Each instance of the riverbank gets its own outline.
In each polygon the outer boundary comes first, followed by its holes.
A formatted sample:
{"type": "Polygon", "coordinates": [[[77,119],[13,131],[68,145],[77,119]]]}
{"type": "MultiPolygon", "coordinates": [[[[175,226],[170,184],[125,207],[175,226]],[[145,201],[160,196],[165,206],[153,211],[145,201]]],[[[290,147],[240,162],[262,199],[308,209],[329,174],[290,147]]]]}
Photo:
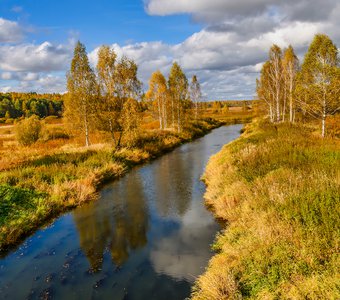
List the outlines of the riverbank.
{"type": "Polygon", "coordinates": [[[221,125],[221,123],[212,119],[204,119],[192,124],[181,133],[177,133],[169,131],[150,131],[143,134],[135,147],[131,148],[122,148],[115,150],[109,145],[95,145],[89,148],[81,148],[71,149],[29,159],[13,167],[1,171],[0,178],[0,251],[4,252],[36,229],[63,212],[96,198],[98,189],[105,183],[121,176],[134,166],[148,161],[170,151],[180,145],[202,136],[221,125]]]}
{"type": "Polygon", "coordinates": [[[248,124],[241,138],[224,147],[219,153],[211,158],[207,167],[204,179],[207,184],[206,202],[213,210],[216,217],[223,220],[228,226],[217,238],[212,248],[218,252],[211,260],[205,273],[198,279],[192,295],[192,299],[340,299],[340,251],[340,201],[339,197],[340,183],[340,141],[335,139],[322,139],[309,128],[282,124],[275,126],[262,122],[248,124]]]}

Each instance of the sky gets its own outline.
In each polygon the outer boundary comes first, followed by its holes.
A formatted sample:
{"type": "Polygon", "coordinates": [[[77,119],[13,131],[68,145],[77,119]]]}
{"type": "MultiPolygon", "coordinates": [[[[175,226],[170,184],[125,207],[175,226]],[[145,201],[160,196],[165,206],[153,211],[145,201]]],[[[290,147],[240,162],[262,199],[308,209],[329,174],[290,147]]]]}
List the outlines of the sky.
{"type": "Polygon", "coordinates": [[[139,67],[139,76],[143,83],[144,89],[148,89],[148,80],[153,71],[160,70],[167,77],[173,61],[177,61],[190,79],[195,73],[198,77],[205,100],[253,99],[255,95],[255,82],[263,63],[267,59],[269,48],[274,43],[284,48],[291,44],[301,60],[315,34],[322,33],[328,34],[339,48],[340,42],[340,0],[175,0],[98,0],[94,1],[82,0],[0,0],[0,91],[5,92],[11,91],[61,93],[66,91],[66,73],[69,68],[75,43],[79,40],[86,45],[91,64],[95,67],[98,48],[103,44],[112,46],[119,56],[126,55],[135,60],[139,67]]]}

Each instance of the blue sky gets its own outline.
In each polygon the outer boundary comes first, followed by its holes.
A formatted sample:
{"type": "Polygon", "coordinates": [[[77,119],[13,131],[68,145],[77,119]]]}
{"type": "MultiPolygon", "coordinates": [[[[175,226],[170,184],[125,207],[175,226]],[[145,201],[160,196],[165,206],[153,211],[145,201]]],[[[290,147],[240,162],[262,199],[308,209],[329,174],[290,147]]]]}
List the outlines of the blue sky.
{"type": "Polygon", "coordinates": [[[0,8],[1,16],[4,18],[17,21],[24,26],[31,27],[32,33],[27,36],[27,40],[33,40],[37,42],[43,42],[47,39],[52,42],[61,43],[65,41],[65,37],[69,36],[79,38],[91,50],[99,45],[103,43],[118,43],[122,45],[135,42],[154,41],[162,40],[167,43],[179,43],[192,34],[202,28],[202,25],[191,21],[190,16],[183,14],[165,17],[159,16],[151,16],[146,13],[144,9],[144,2],[139,0],[98,0],[94,1],[74,0],[30,0],[25,1],[11,0],[1,0],[0,8]]]}
{"type": "Polygon", "coordinates": [[[82,0],[0,0],[0,91],[66,92],[65,76],[72,58],[74,43],[78,39],[86,45],[91,63],[95,67],[97,48],[103,44],[108,44],[120,55],[127,55],[136,61],[139,67],[139,75],[146,90],[148,86],[148,79],[153,71],[159,69],[167,76],[172,63],[178,61],[189,78],[196,73],[200,81],[205,99],[252,99],[255,94],[255,80],[273,42],[284,48],[292,44],[301,60],[314,35],[320,32],[328,34],[336,44],[340,45],[339,18],[340,4],[338,0],[290,0],[283,1],[271,0],[147,0],[99,0],[94,1],[82,0]]]}

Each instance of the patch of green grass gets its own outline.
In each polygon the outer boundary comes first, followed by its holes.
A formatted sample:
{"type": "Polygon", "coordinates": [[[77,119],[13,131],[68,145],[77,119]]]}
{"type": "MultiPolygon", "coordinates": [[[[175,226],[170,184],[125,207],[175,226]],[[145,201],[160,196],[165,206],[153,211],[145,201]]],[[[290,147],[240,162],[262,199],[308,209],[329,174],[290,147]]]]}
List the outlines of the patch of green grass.
{"type": "Polygon", "coordinates": [[[52,208],[50,203],[47,202],[47,194],[32,190],[15,187],[8,185],[0,185],[0,212],[1,210],[0,219],[0,240],[4,240],[15,241],[22,233],[31,231],[34,227],[34,220],[41,218],[49,214],[52,208]]]}

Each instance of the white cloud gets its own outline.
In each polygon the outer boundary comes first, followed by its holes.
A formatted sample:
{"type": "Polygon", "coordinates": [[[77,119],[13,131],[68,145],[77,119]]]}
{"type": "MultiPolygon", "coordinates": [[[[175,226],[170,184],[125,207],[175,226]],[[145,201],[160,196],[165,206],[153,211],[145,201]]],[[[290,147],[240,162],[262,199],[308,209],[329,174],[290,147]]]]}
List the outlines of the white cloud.
{"type": "MultiPolygon", "coordinates": [[[[12,74],[8,80],[12,80],[12,84],[0,87],[0,91],[5,92],[13,91],[22,92],[32,92],[32,91],[40,93],[64,93],[66,89],[66,80],[64,74],[50,74],[52,73],[43,74],[25,73],[27,74],[22,74],[18,76],[18,74],[12,74]]],[[[2,73],[0,77],[3,79],[5,73],[2,73]]]]}
{"type": "Polygon", "coordinates": [[[191,0],[172,1],[164,0],[149,0],[146,4],[146,10],[149,14],[162,16],[176,14],[191,14],[197,20],[216,24],[222,21],[233,19],[237,19],[262,15],[274,17],[277,16],[291,20],[317,21],[327,19],[338,3],[338,0],[323,0],[321,4],[319,0],[288,0],[284,1],[276,0],[191,0]]]}
{"type": "Polygon", "coordinates": [[[4,72],[0,74],[0,78],[3,80],[11,80],[28,81],[34,81],[39,79],[39,77],[40,77],[38,73],[26,72],[4,72]]]}
{"type": "Polygon", "coordinates": [[[174,14],[183,14],[181,13],[191,14],[198,19],[215,23],[224,19],[232,17],[233,18],[241,16],[250,15],[252,16],[260,14],[270,9],[274,5],[280,2],[279,0],[270,1],[266,0],[241,0],[237,1],[231,0],[183,0],[179,1],[157,0],[151,0],[147,2],[146,7],[147,12],[152,15],[160,15],[162,16],[174,14]]]}
{"type": "Polygon", "coordinates": [[[304,22],[292,22],[283,27],[277,28],[273,31],[260,35],[251,39],[245,45],[259,47],[264,50],[269,49],[272,44],[276,44],[281,47],[288,47],[291,43],[296,48],[306,47],[312,40],[314,35],[317,34],[321,24],[316,23],[304,22]]]}
{"type": "Polygon", "coordinates": [[[68,67],[72,54],[72,48],[68,45],[54,45],[48,42],[45,42],[39,45],[31,44],[8,45],[0,46],[0,69],[6,71],[33,72],[40,72],[64,70],[68,67]]]}
{"type": "Polygon", "coordinates": [[[206,28],[194,34],[181,43],[172,47],[169,51],[171,57],[179,62],[189,74],[196,73],[203,82],[201,87],[209,99],[238,98],[251,98],[255,91],[255,80],[272,44],[276,43],[283,48],[292,44],[301,59],[315,33],[323,32],[330,35],[334,42],[339,45],[340,39],[339,31],[340,21],[338,14],[340,7],[338,0],[326,0],[321,3],[317,0],[289,0],[285,1],[273,0],[186,0],[178,1],[156,0],[150,0],[146,2],[146,11],[151,15],[159,15],[163,16],[177,14],[190,14],[194,20],[201,22],[206,25],[206,28]]]}
{"type": "MultiPolygon", "coordinates": [[[[173,61],[179,62],[189,77],[197,73],[206,99],[253,98],[255,90],[255,80],[263,63],[267,58],[269,48],[274,42],[283,48],[292,44],[301,59],[314,35],[319,32],[329,34],[335,43],[340,46],[339,16],[340,4],[338,0],[300,0],[289,0],[285,1],[273,0],[183,0],[179,1],[159,0],[149,0],[145,5],[146,11],[151,15],[190,14],[194,20],[200,21],[205,27],[177,44],[171,45],[161,41],[144,42],[125,45],[111,44],[119,56],[126,55],[134,59],[139,67],[139,75],[145,87],[152,72],[159,69],[167,76],[173,61]]],[[[65,75],[71,60],[74,41],[61,45],[55,45],[47,41],[39,45],[32,43],[10,45],[6,44],[0,46],[0,75],[2,80],[18,80],[18,88],[34,88],[51,90],[54,82],[58,91],[65,89],[65,75]]],[[[19,41],[24,32],[16,22],[0,19],[0,42],[4,40],[9,43],[10,39],[19,41]],[[2,26],[1,20],[7,27],[2,26]],[[17,34],[10,34],[11,30],[17,34]]],[[[90,62],[95,66],[98,47],[89,53],[90,62]]]]}
{"type": "Polygon", "coordinates": [[[5,18],[0,18],[0,43],[12,43],[17,42],[22,40],[24,36],[24,30],[19,26],[17,22],[12,21],[4,19],[5,18]]]}

